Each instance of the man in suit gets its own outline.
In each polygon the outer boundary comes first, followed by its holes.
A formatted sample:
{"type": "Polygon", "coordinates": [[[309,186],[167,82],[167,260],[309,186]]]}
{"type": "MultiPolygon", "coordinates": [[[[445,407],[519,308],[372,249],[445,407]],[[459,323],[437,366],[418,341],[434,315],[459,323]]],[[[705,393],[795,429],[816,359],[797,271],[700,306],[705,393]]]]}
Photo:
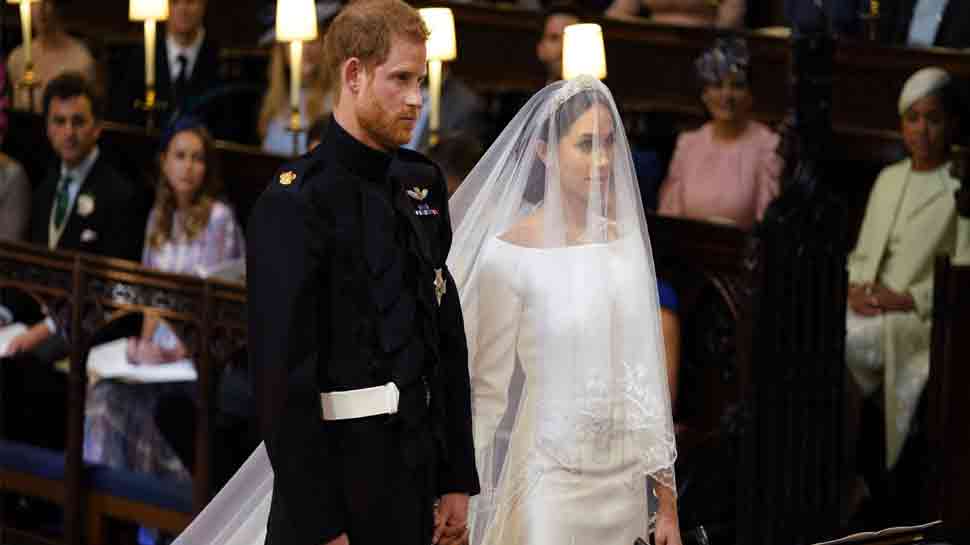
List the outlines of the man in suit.
{"type": "Polygon", "coordinates": [[[324,46],[336,87],[336,107],[321,143],[312,153],[283,167],[257,202],[249,224],[248,262],[250,359],[266,447],[275,475],[266,539],[267,545],[352,545],[458,543],[467,536],[468,497],[479,490],[472,438],[467,350],[457,290],[445,263],[451,240],[446,184],[439,169],[422,155],[400,147],[408,142],[422,106],[420,83],[426,72],[426,29],[418,13],[400,0],[362,0],[348,5],[329,27],[324,46]]]}
{"type": "MultiPolygon", "coordinates": [[[[50,81],[46,87],[43,102],[48,137],[59,162],[33,194],[28,241],[51,249],[80,251],[136,261],[140,259],[146,219],[146,200],[102,158],[97,143],[101,130],[101,109],[99,100],[91,85],[79,72],[67,72],[50,81]]],[[[3,362],[3,381],[18,386],[5,392],[4,411],[7,418],[7,436],[31,440],[56,448],[63,440],[64,394],[64,376],[54,371],[50,364],[66,356],[68,347],[62,336],[56,333],[62,324],[55,324],[53,316],[48,316],[11,341],[2,357],[17,360],[3,362]]],[[[32,301],[9,290],[3,294],[6,305],[0,312],[5,318],[29,323],[41,318],[40,311],[32,301]]]]}
{"type": "Polygon", "coordinates": [[[830,29],[836,34],[844,36],[855,36],[861,31],[860,24],[860,15],[869,8],[869,0],[785,0],[784,6],[785,16],[789,23],[796,31],[807,32],[816,32],[830,29]]]}
{"type": "MultiPolygon", "coordinates": [[[[222,83],[219,74],[219,48],[217,43],[207,35],[203,24],[207,0],[169,0],[169,18],[156,38],[155,56],[156,74],[155,88],[157,101],[163,104],[158,119],[165,122],[184,114],[191,114],[204,119],[207,125],[216,137],[224,137],[224,128],[227,122],[223,111],[217,108],[219,91],[222,83]]],[[[136,101],[144,97],[144,49],[139,49],[129,62],[122,86],[123,91],[113,102],[114,117],[128,122],[142,124],[146,118],[145,113],[135,108],[136,101]]]]}
{"type": "Polygon", "coordinates": [[[884,41],[894,44],[906,44],[914,46],[931,46],[955,48],[970,48],[970,2],[958,0],[891,0],[880,2],[880,35],[884,41]]]}

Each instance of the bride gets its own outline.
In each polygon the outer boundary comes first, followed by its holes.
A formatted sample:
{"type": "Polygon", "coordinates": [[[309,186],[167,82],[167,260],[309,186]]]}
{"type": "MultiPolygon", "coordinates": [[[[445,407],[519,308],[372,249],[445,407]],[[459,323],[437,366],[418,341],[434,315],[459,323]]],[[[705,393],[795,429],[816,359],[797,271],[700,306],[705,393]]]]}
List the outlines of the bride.
{"type": "MultiPolygon", "coordinates": [[[[455,235],[448,263],[459,288],[468,343],[473,396],[473,423],[482,494],[472,499],[469,527],[471,545],[630,545],[653,530],[656,545],[680,545],[673,470],[676,454],[659,321],[658,298],[648,235],[630,152],[610,90],[595,79],[583,77],[550,85],[529,100],[473,170],[450,202],[455,235]]],[[[262,545],[272,491],[273,472],[262,444],[216,497],[176,541],[176,545],[262,545]]]]}
{"type": "Polygon", "coordinates": [[[584,77],[549,85],[528,101],[449,201],[456,233],[448,264],[458,284],[468,340],[476,457],[483,494],[471,500],[470,533],[472,545],[604,544],[630,545],[654,528],[657,545],[680,545],[673,469],[676,453],[659,320],[658,298],[649,240],[628,144],[610,91],[596,79],[584,77]]]}

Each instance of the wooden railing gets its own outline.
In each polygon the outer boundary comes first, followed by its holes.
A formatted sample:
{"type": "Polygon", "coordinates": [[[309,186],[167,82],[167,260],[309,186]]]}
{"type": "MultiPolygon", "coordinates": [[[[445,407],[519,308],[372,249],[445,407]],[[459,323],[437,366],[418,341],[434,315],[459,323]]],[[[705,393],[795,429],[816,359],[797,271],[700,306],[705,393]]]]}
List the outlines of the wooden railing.
{"type": "Polygon", "coordinates": [[[970,427],[967,422],[970,411],[970,398],[966,394],[966,386],[970,381],[970,303],[970,265],[953,265],[947,257],[939,257],[936,263],[934,288],[933,324],[930,359],[930,377],[926,388],[927,400],[926,424],[928,439],[927,477],[923,494],[924,515],[927,520],[942,519],[948,528],[970,531],[970,472],[966,463],[970,456],[970,427]]]}
{"type": "MultiPolygon", "coordinates": [[[[216,280],[162,273],[131,262],[70,252],[55,252],[29,245],[0,240],[0,287],[24,291],[53,308],[58,308],[70,318],[68,399],[66,447],[64,453],[65,477],[64,486],[65,542],[72,545],[81,543],[85,528],[84,510],[93,508],[86,502],[92,494],[82,461],[84,409],[87,385],[87,355],[92,343],[105,328],[131,315],[149,311],[157,314],[169,322],[188,346],[197,370],[195,451],[193,477],[193,504],[197,512],[205,505],[212,493],[212,434],[215,412],[215,376],[233,352],[242,348],[246,340],[246,296],[245,287],[216,280]]],[[[88,513],[88,520],[114,513],[88,513]]],[[[190,518],[182,518],[185,525],[190,518]]]]}

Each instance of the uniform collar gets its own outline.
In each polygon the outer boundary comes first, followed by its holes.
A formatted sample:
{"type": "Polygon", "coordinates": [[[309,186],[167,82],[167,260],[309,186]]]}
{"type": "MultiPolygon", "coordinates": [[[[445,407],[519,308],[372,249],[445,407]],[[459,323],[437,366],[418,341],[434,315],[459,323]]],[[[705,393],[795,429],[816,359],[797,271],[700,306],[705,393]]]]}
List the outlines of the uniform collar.
{"type": "Polygon", "coordinates": [[[382,182],[386,179],[388,170],[393,159],[393,155],[372,148],[359,141],[343,129],[331,114],[329,127],[320,148],[331,154],[334,160],[355,174],[373,182],[382,182]]]}

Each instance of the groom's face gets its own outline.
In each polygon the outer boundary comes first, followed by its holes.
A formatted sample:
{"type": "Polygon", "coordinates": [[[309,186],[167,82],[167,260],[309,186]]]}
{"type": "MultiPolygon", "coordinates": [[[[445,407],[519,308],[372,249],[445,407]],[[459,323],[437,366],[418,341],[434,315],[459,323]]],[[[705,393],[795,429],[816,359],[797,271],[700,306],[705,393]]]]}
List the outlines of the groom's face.
{"type": "Polygon", "coordinates": [[[357,116],[361,127],[383,150],[390,151],[410,141],[412,132],[420,115],[422,103],[421,86],[426,74],[426,47],[424,41],[416,42],[400,37],[393,37],[387,60],[381,64],[364,68],[360,76],[361,90],[356,106],[357,116]]]}

